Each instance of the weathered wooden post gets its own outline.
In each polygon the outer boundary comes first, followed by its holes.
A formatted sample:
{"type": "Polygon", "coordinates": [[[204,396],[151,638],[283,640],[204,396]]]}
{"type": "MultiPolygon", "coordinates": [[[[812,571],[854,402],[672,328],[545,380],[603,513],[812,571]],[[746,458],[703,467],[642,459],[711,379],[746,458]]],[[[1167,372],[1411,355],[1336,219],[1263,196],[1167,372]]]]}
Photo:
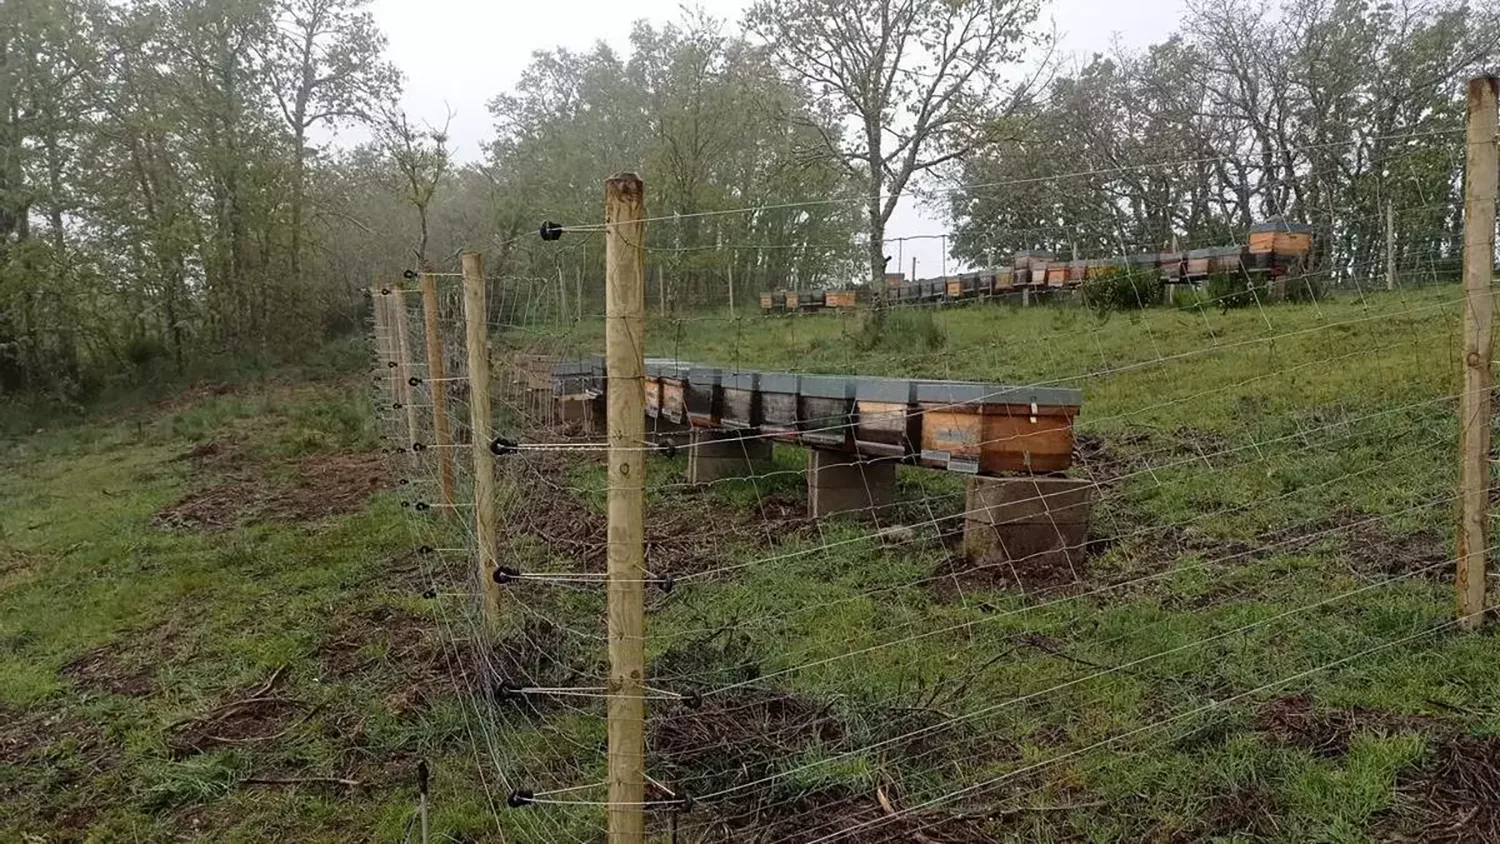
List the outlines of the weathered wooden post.
{"type": "Polygon", "coordinates": [[[389,312],[381,286],[377,284],[370,287],[376,351],[379,358],[379,368],[388,393],[386,405],[398,401],[395,384],[396,373],[392,366],[394,359],[391,349],[391,334],[389,324],[389,312]]]}
{"type": "Polygon", "coordinates": [[[637,844],[644,841],[644,785],[645,779],[644,700],[644,483],[645,455],[643,326],[644,322],[645,228],[644,184],[635,174],[621,173],[605,181],[606,296],[606,344],[609,458],[607,503],[608,517],[608,647],[610,671],[607,712],[608,782],[607,838],[613,844],[637,844]]]}
{"type": "Polygon", "coordinates": [[[409,342],[406,319],[407,305],[403,286],[399,283],[392,286],[391,303],[391,329],[395,335],[395,344],[398,366],[396,370],[398,374],[398,400],[403,407],[406,420],[407,443],[406,447],[410,449],[419,441],[420,431],[417,410],[412,400],[413,396],[410,380],[414,376],[411,368],[409,342]]]}
{"type": "Polygon", "coordinates": [[[1492,363],[1493,281],[1497,191],[1500,187],[1500,148],[1496,148],[1500,122],[1497,116],[1497,98],[1500,94],[1500,77],[1472,78],[1468,90],[1467,159],[1465,189],[1464,303],[1463,308],[1464,348],[1464,389],[1460,404],[1460,486],[1461,514],[1457,542],[1457,606],[1459,627],[1472,631],[1481,625],[1485,608],[1488,502],[1490,472],[1492,363]]]}
{"type": "Polygon", "coordinates": [[[1395,249],[1396,245],[1395,232],[1395,215],[1393,202],[1388,199],[1386,210],[1386,291],[1394,291],[1396,287],[1396,268],[1395,249]]]}
{"type": "Polygon", "coordinates": [[[483,605],[486,619],[494,624],[499,618],[500,585],[494,579],[498,518],[494,479],[494,457],[490,451],[493,413],[490,396],[491,372],[487,323],[487,299],[482,254],[466,250],[461,255],[464,295],[463,299],[466,330],[466,345],[470,394],[470,415],[476,557],[479,578],[484,590],[483,605]]]}
{"type": "Polygon", "coordinates": [[[427,375],[426,379],[432,403],[433,443],[438,462],[441,503],[450,507],[453,503],[454,472],[450,429],[448,424],[445,400],[445,371],[439,323],[439,308],[436,277],[430,272],[424,272],[420,280],[423,306],[427,375]]]}

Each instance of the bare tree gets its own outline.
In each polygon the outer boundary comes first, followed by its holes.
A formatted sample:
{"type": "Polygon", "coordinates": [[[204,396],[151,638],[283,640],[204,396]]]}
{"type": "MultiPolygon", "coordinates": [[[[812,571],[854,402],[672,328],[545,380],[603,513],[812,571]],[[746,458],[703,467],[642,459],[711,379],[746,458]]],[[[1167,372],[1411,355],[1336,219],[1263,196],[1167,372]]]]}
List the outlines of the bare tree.
{"type": "Polygon", "coordinates": [[[420,269],[426,267],[429,236],[429,214],[437,189],[451,166],[451,157],[446,145],[452,116],[451,111],[440,130],[431,126],[414,127],[403,110],[393,106],[385,109],[379,129],[379,142],[396,167],[403,197],[416,210],[419,224],[419,238],[413,252],[420,269]]]}
{"type": "Polygon", "coordinates": [[[1028,47],[1045,52],[1052,40],[1030,30],[1038,15],[1038,0],[759,0],[748,13],[746,27],[761,37],[781,65],[809,85],[854,128],[850,133],[821,131],[822,144],[843,169],[863,186],[869,239],[868,254],[870,278],[878,286],[884,274],[884,228],[914,176],[960,158],[996,140],[995,120],[1029,98],[1036,85],[1040,70],[1014,84],[1007,83],[1004,71],[1025,56],[1028,47]]]}

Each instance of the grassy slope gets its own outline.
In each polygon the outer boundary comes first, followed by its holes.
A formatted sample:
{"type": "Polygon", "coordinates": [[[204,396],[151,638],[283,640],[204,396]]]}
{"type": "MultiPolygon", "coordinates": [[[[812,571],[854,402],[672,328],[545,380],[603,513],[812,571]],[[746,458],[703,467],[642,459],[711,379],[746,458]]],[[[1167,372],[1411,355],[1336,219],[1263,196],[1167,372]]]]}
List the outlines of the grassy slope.
{"type": "MultiPolygon", "coordinates": [[[[894,547],[869,542],[860,528],[828,522],[767,549],[722,530],[733,575],[679,589],[651,617],[654,676],[668,688],[719,685],[725,664],[751,663],[767,679],[756,686],[834,707],[843,734],[786,750],[745,745],[745,757],[766,753],[766,771],[786,774],[756,793],[787,804],[809,795],[870,795],[878,782],[896,783],[908,804],[994,780],[956,803],[1003,810],[987,834],[1052,837],[1191,839],[1221,835],[1352,840],[1422,827],[1417,815],[1446,812],[1409,795],[1451,759],[1454,735],[1491,735],[1500,725],[1492,700],[1500,685],[1493,635],[1436,634],[1303,677],[1298,675],[1451,619],[1450,540],[1454,509],[1457,289],[1440,287],[1227,313],[1162,310],[1102,322],[1087,311],[976,306],[932,312],[943,346],[923,346],[933,327],[903,316],[871,349],[859,316],[680,320],[650,327],[649,354],[754,368],[1065,384],[1085,390],[1080,430],[1092,445],[1074,474],[1110,481],[1097,507],[1093,535],[1104,540],[1078,583],[1041,583],[1022,589],[960,583],[958,596],[930,588],[947,553],[928,531],[894,547]],[[934,721],[994,708],[938,734],[939,748],[898,743],[878,751],[847,753],[927,724],[911,711],[938,697],[934,721]],[[1048,804],[1080,806],[1069,812],[1032,811],[1048,804]],[[1130,739],[1082,750],[1145,727],[1130,739]]],[[[961,510],[960,484],[952,476],[902,469],[901,492],[912,520],[961,510]]],[[[712,489],[715,512],[729,514],[764,495],[800,495],[798,451],[779,451],[781,475],[712,489]]],[[[698,767],[677,773],[700,777],[699,794],[738,781],[698,767]]],[[[553,341],[558,351],[588,348],[587,327],[553,341]]],[[[599,607],[568,616],[586,639],[599,607]]],[[[692,716],[667,703],[657,729],[692,716]]],[[[551,788],[587,780],[588,770],[554,775],[551,788]]],[[[576,488],[602,487],[597,469],[575,476],[576,488]]],[[[659,470],[652,476],[675,496],[673,476],[659,470]]]]}
{"type": "MultiPolygon", "coordinates": [[[[700,716],[675,703],[653,703],[653,772],[699,795],[765,775],[777,780],[678,818],[690,841],[714,819],[784,831],[813,828],[818,817],[866,818],[877,783],[906,805],[997,778],[956,803],[999,814],[964,826],[1023,839],[1361,839],[1377,831],[1422,829],[1427,803],[1412,790],[1444,761],[1456,735],[1497,733],[1500,674],[1493,634],[1424,638],[1095,750],[1074,751],[1426,628],[1450,616],[1446,572],[1379,585],[1440,558],[1451,533],[1457,290],[1443,288],[1224,314],[1159,311],[1101,322],[1079,310],[973,307],[935,312],[946,345],[924,348],[922,327],[902,326],[865,351],[858,317],[698,319],[651,326],[650,353],[764,368],[1064,383],[1085,389],[1080,431],[1092,439],[1078,473],[1112,479],[1094,517],[1099,548],[1078,582],[928,583],[948,555],[930,529],[880,546],[857,524],[797,521],[799,452],[778,448],[778,474],[692,492],[677,484],[683,458],[651,457],[652,515],[669,568],[731,570],[651,598],[652,682],[669,689],[712,688],[761,676],[700,716]],[[861,747],[1018,698],[923,740],[861,753],[861,747]],[[791,502],[792,518],[768,518],[761,501],[791,502]],[[1300,608],[1366,586],[1368,591],[1313,609],[1300,608]]],[[[206,441],[234,443],[265,476],[287,483],[307,456],[370,449],[375,433],[362,388],[259,389],[33,435],[0,456],[0,700],[7,724],[0,730],[0,831],[120,839],[199,835],[210,840],[400,838],[414,759],[434,759],[438,830],[478,838],[494,829],[472,754],[493,754],[511,784],[552,789],[600,779],[602,731],[596,700],[501,709],[485,719],[496,741],[477,741],[443,656],[456,632],[442,602],[417,598],[425,584],[396,495],[380,494],[365,509],[312,522],[273,520],[210,535],[154,528],[151,515],[204,483],[207,467],[173,458],[206,441]],[[274,738],[182,752],[179,721],[241,698],[284,665],[279,693],[298,702],[248,732],[274,738]],[[247,777],[347,776],[363,786],[256,786],[247,777]]],[[[518,593],[499,651],[502,670],[573,686],[602,671],[602,599],[596,590],[533,585],[518,593]]],[[[575,546],[525,531],[539,507],[564,514],[548,531],[600,520],[602,476],[596,461],[578,456],[559,466],[543,455],[510,466],[506,558],[529,570],[576,568],[598,534],[575,546]]],[[[498,814],[517,840],[554,841],[592,836],[601,816],[591,807],[537,806],[498,814]]],[[[903,469],[900,490],[909,524],[959,511],[957,478],[903,469]]],[[[589,350],[597,325],[551,340],[529,332],[518,347],[589,350]]]]}

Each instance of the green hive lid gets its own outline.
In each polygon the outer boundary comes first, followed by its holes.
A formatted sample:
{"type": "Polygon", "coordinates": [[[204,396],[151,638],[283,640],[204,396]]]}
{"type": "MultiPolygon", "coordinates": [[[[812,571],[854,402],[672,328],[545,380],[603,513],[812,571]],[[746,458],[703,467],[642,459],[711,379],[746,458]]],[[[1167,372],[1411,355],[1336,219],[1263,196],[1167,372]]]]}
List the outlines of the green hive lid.
{"type": "Polygon", "coordinates": [[[743,371],[739,372],[722,372],[720,378],[721,386],[726,389],[752,391],[758,389],[760,380],[760,373],[753,371],[743,371]]]}
{"type": "Polygon", "coordinates": [[[855,377],[850,379],[854,386],[856,400],[886,403],[911,403],[914,399],[914,382],[908,379],[883,378],[879,377],[855,377]]]}
{"type": "Polygon", "coordinates": [[[852,398],[854,393],[853,382],[846,376],[802,375],[798,391],[800,395],[822,398],[852,398]]]}
{"type": "Polygon", "coordinates": [[[759,379],[759,388],[761,392],[771,393],[796,394],[799,389],[800,375],[785,373],[766,373],[762,372],[759,379]]]}
{"type": "Polygon", "coordinates": [[[924,403],[958,404],[1017,405],[1036,404],[1042,406],[1064,406],[1077,407],[1081,405],[1081,390],[1066,388],[1011,386],[982,383],[942,381],[927,381],[917,383],[917,401],[924,403]]]}
{"type": "Polygon", "coordinates": [[[689,369],[688,378],[690,385],[697,386],[718,386],[721,382],[723,374],[721,369],[715,367],[693,366],[689,369]]]}

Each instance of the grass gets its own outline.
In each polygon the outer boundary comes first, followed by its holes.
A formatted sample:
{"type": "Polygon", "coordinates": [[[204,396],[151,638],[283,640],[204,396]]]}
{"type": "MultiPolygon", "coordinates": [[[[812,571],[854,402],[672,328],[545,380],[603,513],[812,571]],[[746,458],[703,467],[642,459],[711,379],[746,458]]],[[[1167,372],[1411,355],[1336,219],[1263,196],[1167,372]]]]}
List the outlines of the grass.
{"type": "MultiPolygon", "coordinates": [[[[779,446],[770,473],[695,490],[680,483],[683,455],[649,457],[648,564],[678,577],[673,591],[650,588],[648,656],[652,687],[703,699],[651,701],[651,775],[696,800],[687,810],[651,813],[661,840],[798,840],[887,818],[878,801],[925,810],[850,840],[913,840],[918,821],[932,840],[1368,840],[1398,834],[1429,839],[1472,808],[1471,829],[1500,822],[1500,806],[1467,803],[1458,782],[1496,782],[1471,749],[1500,747],[1500,671],[1494,632],[1423,634],[1450,619],[1459,290],[1446,286],[1235,311],[1158,309],[1104,320],[1081,308],[972,306],[903,317],[873,342],[858,315],[653,321],[647,353],[731,366],[1071,385],[1084,390],[1079,475],[1101,480],[1087,565],[1068,581],[950,577],[950,544],[926,522],[962,509],[961,478],[903,467],[897,480],[904,533],[880,539],[855,521],[802,519],[801,452],[779,446]]],[[[579,804],[505,808],[506,791],[569,789],[604,780],[602,707],[599,699],[529,696],[517,704],[474,695],[464,561],[409,553],[414,544],[459,545],[434,518],[400,506],[414,494],[398,486],[325,513],[289,514],[287,502],[340,500],[337,489],[291,495],[325,461],[369,454],[380,442],[362,381],[250,386],[60,426],[11,441],[0,461],[0,655],[0,813],[18,839],[401,840],[414,806],[414,761],[433,762],[434,831],[462,840],[595,840],[602,790],[564,791],[579,804]],[[198,518],[228,477],[236,516],[205,531],[160,517],[198,518]],[[230,716],[221,712],[275,676],[275,703],[230,716]],[[345,778],[361,784],[264,782],[276,778],[345,778]],[[209,441],[225,450],[204,460],[182,456],[209,441]]],[[[602,569],[604,475],[597,455],[527,452],[501,462],[503,560],[530,572],[602,569]]],[[[596,687],[605,671],[603,589],[525,581],[505,587],[506,615],[486,658],[502,680],[573,687],[596,687]]],[[[598,324],[496,337],[500,348],[580,354],[598,349],[598,324]]]]}

